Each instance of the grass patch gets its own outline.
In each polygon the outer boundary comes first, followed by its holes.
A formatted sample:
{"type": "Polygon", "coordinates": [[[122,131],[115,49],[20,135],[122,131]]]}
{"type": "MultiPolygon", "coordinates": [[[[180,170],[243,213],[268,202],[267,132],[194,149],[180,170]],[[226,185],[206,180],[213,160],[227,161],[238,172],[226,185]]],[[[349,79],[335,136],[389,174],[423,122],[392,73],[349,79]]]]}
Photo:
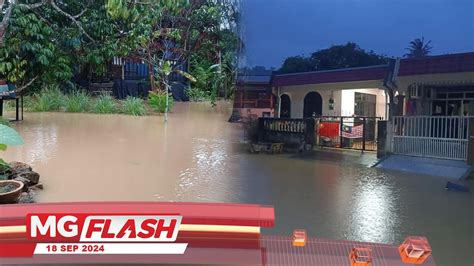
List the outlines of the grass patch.
{"type": "Polygon", "coordinates": [[[65,110],[68,112],[76,112],[74,113],[82,112],[86,112],[89,110],[92,100],[91,98],[85,91],[81,90],[74,90],[73,92],[68,95],[67,96],[65,102],[65,110]]]}
{"type": "Polygon", "coordinates": [[[117,112],[118,108],[114,98],[108,95],[100,95],[97,99],[92,110],[95,113],[104,114],[108,114],[117,112]]]}
{"type": "Polygon", "coordinates": [[[60,90],[58,86],[49,86],[42,90],[39,94],[35,94],[33,97],[30,110],[34,112],[38,112],[59,111],[62,107],[65,100],[65,96],[60,90]]]}
{"type": "Polygon", "coordinates": [[[132,115],[137,116],[143,116],[147,114],[145,103],[142,99],[134,97],[127,97],[123,102],[122,110],[124,114],[132,115]]]}

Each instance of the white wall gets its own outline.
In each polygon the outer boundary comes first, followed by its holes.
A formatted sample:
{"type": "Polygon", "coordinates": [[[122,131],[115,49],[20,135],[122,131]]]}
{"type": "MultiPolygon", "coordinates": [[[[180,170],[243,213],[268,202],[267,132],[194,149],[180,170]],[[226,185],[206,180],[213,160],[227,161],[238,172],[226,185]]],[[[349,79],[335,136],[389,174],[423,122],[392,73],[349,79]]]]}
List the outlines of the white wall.
{"type": "Polygon", "coordinates": [[[318,92],[322,98],[322,116],[351,116],[354,112],[354,93],[357,92],[372,94],[377,96],[376,116],[385,117],[385,92],[377,88],[383,88],[381,81],[363,81],[365,82],[336,83],[308,85],[281,87],[280,90],[280,94],[286,94],[290,96],[291,102],[291,118],[303,118],[304,98],[310,91],[318,92]],[[334,109],[329,111],[329,100],[332,96],[334,100],[334,109]]]}
{"type": "Polygon", "coordinates": [[[354,114],[355,98],[355,92],[363,93],[367,94],[376,95],[376,116],[379,117],[385,118],[386,112],[386,99],[384,90],[376,89],[364,89],[342,90],[342,99],[341,116],[351,116],[354,114]]]}

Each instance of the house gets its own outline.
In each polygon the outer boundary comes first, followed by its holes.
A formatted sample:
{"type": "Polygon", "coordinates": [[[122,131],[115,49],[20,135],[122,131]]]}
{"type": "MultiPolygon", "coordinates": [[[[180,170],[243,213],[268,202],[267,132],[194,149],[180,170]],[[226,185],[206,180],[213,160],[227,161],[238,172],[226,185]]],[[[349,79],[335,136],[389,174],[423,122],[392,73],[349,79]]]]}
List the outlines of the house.
{"type": "Polygon", "coordinates": [[[258,73],[256,74],[240,74],[237,79],[237,84],[234,97],[232,120],[250,119],[260,117],[275,117],[275,105],[276,99],[272,92],[271,82],[271,77],[270,73],[258,73]]]}
{"type": "Polygon", "coordinates": [[[299,118],[315,116],[375,116],[387,119],[389,112],[389,89],[393,90],[395,94],[393,98],[396,103],[396,110],[392,110],[393,114],[410,116],[419,115],[448,116],[465,116],[474,115],[474,52],[466,53],[403,59],[394,61],[390,64],[374,66],[278,75],[273,76],[272,83],[273,90],[278,99],[277,117],[284,117],[299,118]],[[388,81],[394,84],[395,89],[388,85],[388,81]]]}
{"type": "Polygon", "coordinates": [[[474,135],[474,126],[471,133],[470,124],[474,124],[474,52],[416,58],[392,59],[390,64],[312,72],[272,75],[269,86],[266,79],[260,83],[247,81],[238,91],[234,105],[242,109],[247,105],[252,110],[257,110],[259,97],[267,99],[265,112],[254,112],[259,116],[270,115],[277,118],[296,119],[315,117],[322,119],[328,119],[327,124],[317,128],[317,135],[332,138],[328,145],[344,148],[366,149],[367,142],[375,150],[380,141],[377,123],[381,120],[388,120],[384,149],[388,152],[396,154],[474,162],[474,143],[472,143],[473,151],[469,150],[469,136],[474,135]],[[275,104],[267,100],[272,97],[276,98],[275,104]],[[257,88],[261,89],[262,95],[257,93],[257,88]]]}
{"type": "Polygon", "coordinates": [[[304,118],[318,116],[351,116],[386,117],[388,100],[384,88],[384,81],[389,72],[389,65],[378,65],[376,66],[362,67],[300,73],[277,75],[273,76],[272,84],[273,89],[279,100],[277,113],[278,117],[295,118],[304,118]]]}

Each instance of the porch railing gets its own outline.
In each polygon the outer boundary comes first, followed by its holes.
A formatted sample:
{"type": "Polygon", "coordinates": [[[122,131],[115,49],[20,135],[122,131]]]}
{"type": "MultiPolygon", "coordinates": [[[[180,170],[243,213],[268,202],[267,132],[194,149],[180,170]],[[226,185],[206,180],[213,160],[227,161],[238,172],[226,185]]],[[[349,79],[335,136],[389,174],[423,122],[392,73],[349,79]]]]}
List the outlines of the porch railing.
{"type": "Polygon", "coordinates": [[[392,152],[399,154],[446,159],[463,160],[467,160],[467,156],[469,133],[469,121],[470,117],[460,116],[396,116],[393,121],[393,131],[392,152]]]}

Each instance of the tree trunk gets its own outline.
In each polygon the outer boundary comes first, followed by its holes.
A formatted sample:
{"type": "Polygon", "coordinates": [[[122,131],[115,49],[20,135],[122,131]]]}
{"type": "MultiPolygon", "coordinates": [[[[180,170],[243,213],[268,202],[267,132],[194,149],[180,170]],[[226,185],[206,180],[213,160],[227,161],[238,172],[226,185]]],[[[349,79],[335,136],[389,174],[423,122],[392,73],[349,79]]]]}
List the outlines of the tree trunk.
{"type": "MultiPolygon", "coordinates": [[[[9,5],[0,24],[0,47],[4,45],[4,39],[6,35],[7,30],[10,18],[11,18],[11,14],[14,2],[15,1],[11,1],[9,4],[9,5]]],[[[4,4],[4,0],[0,0],[0,10],[2,10],[4,4]]]]}
{"type": "Polygon", "coordinates": [[[147,51],[148,61],[148,68],[150,83],[150,90],[153,91],[155,90],[154,70],[154,69],[151,58],[150,48],[148,47],[147,51]]]}

